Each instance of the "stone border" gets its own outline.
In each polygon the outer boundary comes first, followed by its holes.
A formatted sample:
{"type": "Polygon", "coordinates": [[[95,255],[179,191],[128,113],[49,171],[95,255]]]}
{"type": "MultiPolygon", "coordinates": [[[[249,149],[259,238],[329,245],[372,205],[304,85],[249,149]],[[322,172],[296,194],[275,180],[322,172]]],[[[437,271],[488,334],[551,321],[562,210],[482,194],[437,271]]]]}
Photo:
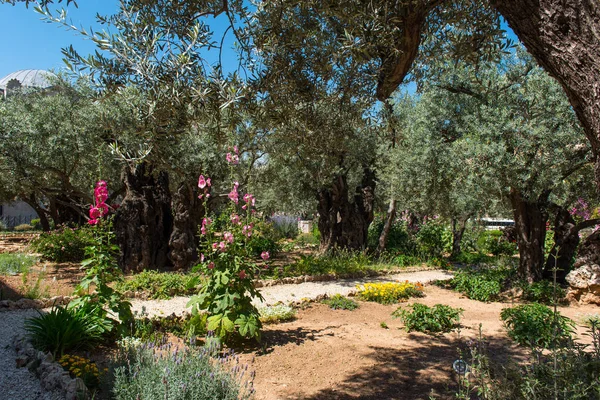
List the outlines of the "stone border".
{"type": "Polygon", "coordinates": [[[51,298],[39,299],[30,299],[22,298],[16,301],[10,300],[0,300],[0,312],[5,311],[13,311],[23,309],[40,309],[47,308],[51,307],[55,305],[67,305],[75,297],[69,296],[56,296],[51,298]]]}
{"type": "Polygon", "coordinates": [[[81,378],[71,378],[68,371],[65,371],[63,367],[54,360],[54,358],[50,352],[46,353],[36,350],[26,336],[22,335],[16,335],[13,339],[12,344],[17,354],[16,363],[16,368],[21,368],[26,367],[40,380],[40,384],[43,389],[49,391],[60,391],[66,400],[77,400],[83,398],[88,398],[89,392],[81,378]]]}

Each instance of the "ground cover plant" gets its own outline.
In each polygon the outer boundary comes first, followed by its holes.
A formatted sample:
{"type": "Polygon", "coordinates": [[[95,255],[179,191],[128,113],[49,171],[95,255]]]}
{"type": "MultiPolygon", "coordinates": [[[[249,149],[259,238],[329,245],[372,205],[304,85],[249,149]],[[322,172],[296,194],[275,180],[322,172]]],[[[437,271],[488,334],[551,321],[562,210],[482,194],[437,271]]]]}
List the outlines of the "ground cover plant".
{"type": "Polygon", "coordinates": [[[168,299],[174,296],[179,296],[195,294],[203,283],[205,281],[201,275],[196,273],[190,273],[186,274],[171,272],[147,271],[143,271],[134,275],[127,279],[117,282],[116,289],[121,292],[133,291],[134,292],[142,292],[152,299],[168,299]]]}
{"type": "Polygon", "coordinates": [[[359,304],[354,300],[340,294],[336,294],[323,300],[322,303],[328,305],[331,309],[338,310],[354,310],[359,308],[359,304]]]}
{"type": "Polygon", "coordinates": [[[545,348],[547,349],[562,346],[571,341],[575,325],[574,321],[566,317],[544,305],[536,303],[531,303],[503,309],[501,313],[501,318],[505,325],[509,336],[520,345],[524,346],[545,348]]]}
{"type": "Polygon", "coordinates": [[[277,323],[289,321],[295,319],[296,315],[296,311],[292,307],[282,304],[277,304],[277,305],[262,307],[258,309],[260,316],[260,321],[266,324],[273,323],[277,323]]]}
{"type": "Polygon", "coordinates": [[[99,387],[101,374],[96,363],[84,357],[71,354],[64,354],[57,362],[74,378],[80,378],[88,389],[92,391],[96,390],[99,387]]]}
{"type": "Polygon", "coordinates": [[[436,333],[445,333],[451,331],[459,326],[460,318],[464,310],[460,308],[454,308],[447,305],[437,304],[431,307],[423,304],[415,303],[410,306],[410,311],[401,307],[394,311],[393,316],[401,319],[405,326],[407,332],[415,331],[427,333],[431,334],[436,333]]]}
{"type": "Polygon", "coordinates": [[[424,296],[422,283],[412,283],[407,281],[400,283],[368,283],[357,287],[357,296],[360,300],[376,302],[382,304],[391,304],[406,300],[412,297],[422,297],[424,296]]]}
{"type": "Polygon", "coordinates": [[[155,341],[160,341],[168,334],[174,335],[180,338],[194,341],[199,337],[204,336],[207,332],[206,328],[208,315],[205,313],[186,314],[179,316],[174,314],[164,317],[158,316],[148,317],[144,312],[140,315],[136,315],[130,324],[128,337],[138,339],[144,342],[155,341]]]}
{"type": "Polygon", "coordinates": [[[206,347],[198,349],[190,347],[175,349],[168,345],[156,345],[152,344],[137,346],[130,346],[126,351],[122,352],[115,362],[117,366],[114,372],[114,379],[112,391],[115,400],[148,399],[183,400],[191,399],[198,400],[211,400],[215,399],[228,400],[250,399],[254,390],[252,386],[251,377],[246,367],[238,366],[235,358],[230,355],[214,358],[218,349],[206,347]]]}
{"type": "Polygon", "coordinates": [[[32,266],[37,262],[37,257],[25,254],[17,253],[0,253],[0,275],[13,275],[29,271],[32,266]]]}
{"type": "Polygon", "coordinates": [[[507,286],[510,278],[515,276],[515,270],[508,268],[480,267],[478,268],[468,268],[460,271],[449,281],[440,283],[441,286],[446,286],[463,294],[471,299],[485,302],[497,300],[502,292],[507,286]]]}

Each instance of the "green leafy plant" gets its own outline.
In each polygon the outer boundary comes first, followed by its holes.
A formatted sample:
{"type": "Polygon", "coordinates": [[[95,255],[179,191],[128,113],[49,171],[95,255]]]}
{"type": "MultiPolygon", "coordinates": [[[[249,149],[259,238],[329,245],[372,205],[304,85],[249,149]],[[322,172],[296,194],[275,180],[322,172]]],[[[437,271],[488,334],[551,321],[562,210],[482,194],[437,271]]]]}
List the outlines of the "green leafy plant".
{"type": "Polygon", "coordinates": [[[296,311],[292,307],[281,304],[259,308],[260,318],[261,322],[266,324],[273,323],[277,323],[289,321],[295,319],[296,315],[296,311]]]}
{"type": "Polygon", "coordinates": [[[150,318],[144,315],[135,318],[131,323],[131,337],[140,339],[143,341],[154,341],[162,339],[165,334],[169,333],[181,338],[190,339],[194,339],[207,333],[206,327],[208,315],[205,313],[197,313],[193,314],[187,314],[180,316],[173,314],[166,317],[154,316],[150,318]]]}
{"type": "Polygon", "coordinates": [[[571,319],[565,317],[546,306],[538,303],[534,303],[517,306],[512,308],[506,308],[501,311],[501,318],[505,326],[510,337],[520,345],[534,347],[549,348],[562,346],[571,341],[574,330],[575,324],[571,319]]]}
{"type": "Polygon", "coordinates": [[[298,247],[304,248],[305,247],[315,247],[319,246],[320,242],[320,239],[316,236],[311,233],[302,233],[298,235],[294,241],[294,245],[298,247]]]}
{"type": "Polygon", "coordinates": [[[49,297],[49,292],[48,287],[43,285],[46,274],[44,271],[38,272],[34,274],[30,273],[30,271],[24,271],[21,276],[22,283],[20,289],[21,292],[24,298],[31,299],[36,299],[45,298],[49,297]],[[33,284],[32,281],[32,276],[33,278],[33,284]]]}
{"type": "Polygon", "coordinates": [[[448,247],[448,236],[446,227],[441,223],[437,221],[431,221],[421,226],[416,235],[417,250],[418,254],[425,258],[441,258],[445,249],[448,247]]]}
{"type": "Polygon", "coordinates": [[[41,220],[38,218],[34,219],[32,219],[30,223],[34,230],[40,230],[42,228],[41,224],[41,220]]]}
{"type": "Polygon", "coordinates": [[[34,228],[32,225],[28,224],[21,224],[14,227],[14,230],[18,232],[30,231],[34,229],[34,228]]]}
{"type": "Polygon", "coordinates": [[[507,268],[495,268],[482,267],[474,269],[467,269],[459,271],[451,281],[439,283],[443,286],[447,285],[451,288],[466,295],[470,299],[487,302],[498,299],[500,294],[509,281],[514,275],[514,270],[507,268]]]}
{"type": "MultiPolygon", "coordinates": [[[[386,249],[390,252],[397,252],[406,255],[416,255],[417,244],[413,235],[409,234],[405,222],[396,220],[392,225],[388,234],[388,238],[386,244],[386,249]]],[[[380,235],[383,230],[385,222],[385,215],[376,215],[374,220],[369,227],[368,234],[368,245],[371,250],[377,248],[380,235]]]]}
{"type": "Polygon", "coordinates": [[[47,313],[42,313],[37,317],[32,318],[25,321],[25,328],[35,347],[40,350],[51,352],[55,357],[63,354],[68,351],[91,348],[102,341],[102,335],[106,328],[102,319],[97,317],[97,313],[90,313],[86,310],[81,309],[77,310],[63,307],[55,307],[47,313]]]}
{"type": "Polygon", "coordinates": [[[502,231],[498,230],[484,230],[480,235],[477,241],[478,250],[484,253],[490,253],[496,256],[501,255],[514,255],[517,251],[516,244],[508,241],[504,238],[502,231]]]}
{"type": "MultiPolygon", "coordinates": [[[[555,294],[554,291],[554,286],[551,281],[544,280],[532,283],[522,280],[517,282],[517,286],[522,290],[522,299],[527,301],[545,304],[549,305],[553,303],[555,294]]],[[[566,294],[566,291],[559,286],[556,286],[556,297],[558,301],[563,301],[566,294]]]]}
{"type": "Polygon", "coordinates": [[[19,253],[0,253],[0,275],[13,275],[29,271],[32,266],[38,261],[37,257],[19,253]]]}
{"type": "Polygon", "coordinates": [[[387,323],[382,321],[380,324],[380,327],[384,329],[389,329],[388,325],[387,324],[387,323]]]}
{"type": "Polygon", "coordinates": [[[454,308],[447,305],[437,304],[432,307],[422,304],[416,303],[411,306],[412,312],[402,308],[397,309],[392,315],[401,319],[405,326],[406,332],[417,331],[427,333],[442,333],[449,332],[459,326],[460,318],[464,310],[459,308],[454,308]]]}
{"type": "Polygon", "coordinates": [[[324,300],[321,302],[327,305],[331,308],[335,310],[354,310],[359,308],[359,304],[355,301],[351,299],[340,294],[336,294],[324,300]]]}
{"type": "Polygon", "coordinates": [[[42,257],[48,260],[58,262],[81,262],[85,257],[85,248],[96,244],[90,227],[75,228],[62,227],[55,231],[42,234],[31,242],[31,246],[34,251],[40,253],[42,257]]]}
{"type": "MultiPolygon", "coordinates": [[[[192,297],[188,304],[194,310],[207,310],[209,315],[207,330],[215,332],[222,340],[237,337],[259,339],[261,326],[260,314],[252,302],[253,298],[263,299],[253,283],[256,271],[265,265],[259,267],[256,263],[252,248],[247,246],[255,233],[254,228],[258,222],[254,215],[253,205],[255,201],[251,194],[244,195],[240,205],[239,185],[236,181],[232,190],[228,196],[231,201],[226,211],[227,219],[220,232],[216,232],[210,218],[204,218],[200,229],[201,237],[200,251],[201,255],[201,264],[195,268],[209,277],[198,295],[192,297]],[[245,212],[241,215],[237,212],[240,207],[245,212]]],[[[200,175],[199,186],[203,191],[204,200],[210,193],[210,179],[200,175]]],[[[271,255],[265,251],[260,255],[265,263],[271,255]]],[[[233,159],[230,152],[228,159],[233,159]]]]}
{"type": "Polygon", "coordinates": [[[183,400],[191,399],[198,400],[238,400],[250,399],[254,391],[251,379],[246,366],[241,365],[235,366],[236,356],[229,353],[225,356],[216,359],[212,357],[216,352],[216,348],[208,348],[196,349],[188,346],[174,351],[166,345],[162,345],[164,349],[172,351],[156,351],[157,345],[152,344],[145,346],[130,346],[126,352],[121,353],[115,362],[114,379],[112,393],[115,400],[148,399],[183,400]],[[244,376],[247,381],[243,382],[244,376]]]}
{"type": "Polygon", "coordinates": [[[168,299],[174,296],[190,295],[198,292],[199,288],[204,282],[203,277],[199,274],[186,274],[171,272],[147,271],[143,271],[140,273],[136,274],[129,279],[118,281],[115,287],[120,292],[132,291],[145,293],[150,299],[168,299]]]}
{"type": "Polygon", "coordinates": [[[424,296],[422,283],[411,283],[407,281],[402,283],[367,283],[361,286],[357,286],[357,297],[362,300],[367,301],[372,301],[384,304],[391,304],[406,300],[411,297],[422,297],[424,296]]]}

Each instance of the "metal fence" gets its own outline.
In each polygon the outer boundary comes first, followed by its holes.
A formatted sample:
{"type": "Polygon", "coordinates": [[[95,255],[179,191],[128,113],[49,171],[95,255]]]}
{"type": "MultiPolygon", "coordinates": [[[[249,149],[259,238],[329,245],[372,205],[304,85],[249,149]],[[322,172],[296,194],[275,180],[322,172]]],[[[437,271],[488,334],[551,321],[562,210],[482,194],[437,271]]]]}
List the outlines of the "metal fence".
{"type": "Polygon", "coordinates": [[[31,220],[38,218],[36,215],[20,215],[16,216],[0,216],[0,226],[6,228],[10,229],[22,224],[31,224],[31,220]]]}

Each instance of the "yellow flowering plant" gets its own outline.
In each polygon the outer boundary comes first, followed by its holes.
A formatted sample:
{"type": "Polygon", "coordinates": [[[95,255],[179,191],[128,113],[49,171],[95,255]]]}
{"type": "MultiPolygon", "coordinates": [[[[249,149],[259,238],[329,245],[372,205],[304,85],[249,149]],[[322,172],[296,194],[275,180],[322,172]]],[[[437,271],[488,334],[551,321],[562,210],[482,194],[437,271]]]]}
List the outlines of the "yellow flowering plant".
{"type": "Polygon", "coordinates": [[[72,377],[81,378],[88,389],[93,389],[98,387],[99,385],[100,372],[96,364],[92,361],[86,358],[74,355],[64,354],[58,361],[61,366],[67,371],[69,372],[72,377]]]}
{"type": "Polygon", "coordinates": [[[365,283],[367,284],[357,286],[358,291],[357,295],[360,300],[377,302],[383,304],[391,304],[406,300],[411,297],[424,297],[423,286],[421,283],[413,283],[407,281],[400,283],[365,283]]]}

